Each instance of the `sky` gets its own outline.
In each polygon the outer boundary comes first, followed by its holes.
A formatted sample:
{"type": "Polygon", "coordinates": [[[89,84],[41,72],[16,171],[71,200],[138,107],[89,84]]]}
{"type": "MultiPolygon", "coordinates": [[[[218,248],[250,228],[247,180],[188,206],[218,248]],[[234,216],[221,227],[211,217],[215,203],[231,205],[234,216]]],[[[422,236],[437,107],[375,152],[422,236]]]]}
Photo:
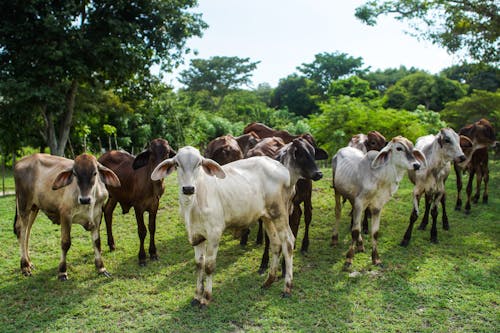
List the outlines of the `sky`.
{"type": "Polygon", "coordinates": [[[202,38],[192,38],[187,41],[187,46],[198,53],[186,55],[184,65],[165,77],[165,81],[177,88],[183,86],[176,79],[180,71],[188,68],[190,59],[198,58],[207,59],[214,56],[249,58],[251,62],[260,61],[252,77],[252,88],[261,83],[267,83],[275,88],[280,80],[294,73],[301,73],[295,68],[304,63],[313,63],[315,54],[340,52],[355,58],[362,57],[365,68],[370,66],[370,70],[397,68],[402,65],[422,69],[434,74],[445,68],[458,63],[458,59],[448,54],[444,49],[406,34],[405,31],[412,31],[407,24],[400,22],[389,16],[380,17],[376,26],[371,27],[364,24],[354,16],[355,8],[366,2],[365,0],[199,0],[198,6],[191,11],[202,14],[202,18],[210,27],[204,31],[202,38]]]}

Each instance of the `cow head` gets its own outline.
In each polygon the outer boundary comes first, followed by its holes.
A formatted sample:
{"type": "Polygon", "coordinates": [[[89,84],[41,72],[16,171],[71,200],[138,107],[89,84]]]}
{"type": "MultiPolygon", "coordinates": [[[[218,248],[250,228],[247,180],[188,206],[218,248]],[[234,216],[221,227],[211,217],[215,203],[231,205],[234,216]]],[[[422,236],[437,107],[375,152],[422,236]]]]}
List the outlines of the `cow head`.
{"type": "Polygon", "coordinates": [[[138,154],[135,158],[132,166],[134,170],[141,168],[148,165],[152,168],[156,167],[159,163],[168,158],[175,157],[176,153],[170,146],[167,140],[158,138],[151,141],[140,154],[138,154]]]}
{"type": "Polygon", "coordinates": [[[187,145],[179,150],[175,157],[165,160],[156,166],[151,175],[151,180],[160,180],[170,174],[177,169],[178,173],[178,180],[181,192],[181,194],[188,195],[193,195],[196,191],[196,185],[199,173],[204,172],[211,176],[215,176],[219,178],[225,178],[226,174],[218,163],[201,155],[198,149],[187,145]]]}
{"type": "Polygon", "coordinates": [[[314,148],[306,139],[299,137],[282,147],[278,153],[276,159],[286,166],[292,176],[292,174],[298,175],[298,178],[312,179],[312,180],[316,181],[322,178],[323,174],[319,169],[315,162],[316,156],[322,158],[326,156],[325,160],[328,157],[325,151],[319,148],[314,148]]]}
{"type": "Polygon", "coordinates": [[[81,204],[91,204],[95,186],[98,181],[97,175],[99,174],[99,178],[104,184],[115,187],[120,187],[120,182],[115,173],[98,162],[94,156],[86,154],[83,154],[76,157],[72,167],[59,173],[53,182],[52,189],[57,190],[72,183],[73,179],[76,178],[78,191],[78,202],[81,204]]]}
{"type": "Polygon", "coordinates": [[[444,128],[437,134],[436,138],[443,155],[444,159],[447,161],[453,161],[458,163],[462,163],[467,160],[460,146],[460,138],[458,134],[454,130],[450,128],[444,128]]]}
{"type": "Polygon", "coordinates": [[[377,155],[371,163],[372,168],[378,168],[386,164],[391,160],[394,165],[407,170],[418,170],[426,167],[426,158],[419,150],[415,149],[411,141],[401,136],[397,136],[390,141],[377,155]]]}
{"type": "Polygon", "coordinates": [[[379,151],[383,149],[387,144],[388,143],[386,139],[382,134],[377,131],[372,131],[368,132],[366,141],[364,143],[367,150],[367,151],[374,150],[379,151]]]}

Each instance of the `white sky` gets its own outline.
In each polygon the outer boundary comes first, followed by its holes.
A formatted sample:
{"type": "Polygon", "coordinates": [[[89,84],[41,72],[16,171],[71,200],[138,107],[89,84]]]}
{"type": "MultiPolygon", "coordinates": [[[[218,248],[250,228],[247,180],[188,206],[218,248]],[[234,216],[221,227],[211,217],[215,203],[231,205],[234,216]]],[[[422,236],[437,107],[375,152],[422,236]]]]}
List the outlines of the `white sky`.
{"type": "Polygon", "coordinates": [[[210,26],[204,32],[203,37],[188,40],[187,47],[198,51],[197,55],[190,54],[185,59],[185,64],[173,73],[166,76],[166,82],[178,87],[182,86],[175,80],[181,70],[188,68],[189,60],[195,58],[207,59],[213,56],[235,56],[261,62],[252,75],[253,87],[265,82],[276,88],[280,79],[294,73],[300,73],[295,69],[302,64],[314,62],[314,54],[339,52],[354,57],[362,57],[365,66],[371,66],[371,70],[393,68],[403,65],[409,68],[414,67],[434,73],[459,62],[444,50],[425,41],[419,41],[403,32],[411,31],[409,27],[391,17],[380,17],[376,26],[372,27],[365,25],[354,16],[355,8],[367,1],[363,0],[199,0],[199,6],[192,12],[203,13],[202,19],[210,26]]]}

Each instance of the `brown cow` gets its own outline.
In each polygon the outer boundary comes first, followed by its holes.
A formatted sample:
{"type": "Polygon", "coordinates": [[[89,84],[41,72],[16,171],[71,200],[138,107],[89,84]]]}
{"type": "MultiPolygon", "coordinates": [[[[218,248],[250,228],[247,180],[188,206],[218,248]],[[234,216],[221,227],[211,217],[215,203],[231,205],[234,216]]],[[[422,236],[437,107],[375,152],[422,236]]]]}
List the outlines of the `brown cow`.
{"type": "Polygon", "coordinates": [[[471,208],[471,197],[474,177],[477,173],[476,192],[472,200],[473,203],[477,203],[480,196],[480,189],[483,179],[485,187],[483,194],[483,203],[488,203],[488,184],[489,180],[488,157],[488,146],[496,144],[495,130],[489,121],[483,118],[476,122],[468,125],[459,130],[459,134],[468,137],[472,142],[472,146],[468,151],[464,150],[465,155],[471,155],[469,161],[465,166],[454,163],[454,167],[456,175],[457,199],[455,209],[460,211],[462,204],[461,194],[462,184],[462,171],[469,171],[469,178],[466,190],[467,200],[465,207],[465,213],[469,215],[471,208]]]}
{"type": "Polygon", "coordinates": [[[29,254],[29,239],[32,226],[39,210],[43,211],[52,222],[61,226],[61,242],[62,254],[58,270],[58,278],[62,281],[67,280],[66,256],[71,244],[70,230],[73,223],[80,224],[87,230],[91,232],[96,266],[99,273],[109,277],[109,274],[105,268],[102,260],[99,229],[102,213],[102,208],[108,196],[105,185],[120,187],[120,181],[112,171],[98,163],[95,157],[85,154],[76,157],[74,161],[66,158],[44,154],[33,154],[22,159],[15,165],[14,174],[16,193],[16,214],[14,222],[14,229],[19,241],[21,253],[21,271],[25,276],[29,276],[33,267],[29,254]]]}
{"type": "Polygon", "coordinates": [[[204,157],[212,159],[222,165],[241,159],[245,158],[249,150],[253,148],[259,142],[259,137],[253,132],[251,132],[234,138],[232,135],[226,135],[218,137],[209,142],[205,151],[204,157]]]}
{"type": "Polygon", "coordinates": [[[371,150],[379,151],[385,147],[388,143],[386,139],[382,134],[377,131],[371,131],[366,135],[361,133],[353,136],[348,144],[348,146],[356,148],[364,152],[365,153],[371,150]]]}
{"type": "Polygon", "coordinates": [[[104,215],[106,224],[108,245],[112,252],[115,248],[115,244],[112,232],[112,223],[113,211],[119,202],[124,214],[128,213],[131,207],[134,207],[140,242],[140,247],[138,256],[140,266],[146,265],[146,253],[144,247],[144,242],[147,232],[144,220],[144,213],[148,212],[149,217],[148,222],[148,227],[150,235],[150,239],[149,252],[151,260],[157,260],[158,258],[155,242],[156,218],[160,198],[164,191],[164,186],[163,181],[152,181],[150,177],[151,173],[156,166],[165,159],[175,156],[175,152],[164,139],[153,139],[145,150],[135,157],[127,152],[119,151],[110,151],[106,153],[99,158],[99,162],[106,166],[115,172],[119,179],[122,185],[120,188],[107,188],[110,194],[109,199],[104,208],[104,215]]]}

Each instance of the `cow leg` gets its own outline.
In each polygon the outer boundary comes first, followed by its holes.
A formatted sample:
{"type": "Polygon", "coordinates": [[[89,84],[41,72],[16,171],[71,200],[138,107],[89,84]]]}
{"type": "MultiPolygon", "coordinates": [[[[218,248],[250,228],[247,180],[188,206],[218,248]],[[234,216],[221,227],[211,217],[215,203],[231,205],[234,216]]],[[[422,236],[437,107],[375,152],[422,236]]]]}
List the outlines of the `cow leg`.
{"type": "Polygon", "coordinates": [[[471,200],[472,186],[475,173],[474,167],[473,169],[471,166],[469,174],[469,178],[468,183],[466,188],[467,200],[465,207],[465,212],[466,214],[470,214],[471,206],[471,200]]]}
{"type": "MultiPolygon", "coordinates": [[[[364,212],[365,207],[362,207],[355,202],[353,208],[352,215],[353,213],[353,224],[351,230],[351,244],[348,251],[346,255],[346,260],[343,269],[347,271],[352,265],[353,260],[357,245],[359,251],[360,240],[361,234],[361,217],[363,210],[364,212]]],[[[362,240],[361,243],[362,245],[362,240]]]]}
{"type": "Polygon", "coordinates": [[[138,209],[137,210],[135,206],[134,208],[138,230],[138,234],[140,241],[140,246],[138,255],[139,261],[139,265],[141,266],[145,266],[146,264],[146,254],[144,246],[145,236],[146,238],[147,230],[144,221],[144,211],[138,209]]]}
{"type": "Polygon", "coordinates": [[[262,287],[263,288],[269,288],[273,282],[277,280],[277,272],[279,264],[279,260],[282,250],[279,236],[275,226],[270,220],[266,219],[263,222],[267,237],[269,238],[269,247],[271,251],[271,258],[270,265],[267,278],[262,287]]]}
{"type": "Polygon", "coordinates": [[[257,234],[256,243],[257,245],[261,245],[263,241],[264,233],[263,223],[260,219],[258,225],[259,225],[257,234]]]}
{"type": "Polygon", "coordinates": [[[488,203],[488,192],[489,174],[489,169],[487,161],[486,162],[484,166],[484,189],[482,201],[484,205],[485,204],[488,203]]]}
{"type": "Polygon", "coordinates": [[[71,238],[70,234],[71,230],[71,221],[68,219],[62,218],[61,223],[61,247],[62,251],[61,253],[61,257],[58,269],[58,279],[61,281],[65,281],[68,279],[67,274],[67,266],[66,259],[68,250],[69,251],[71,244],[71,238]]]}
{"type": "Polygon", "coordinates": [[[282,297],[290,297],[293,284],[293,253],[295,241],[295,238],[288,224],[286,227],[279,231],[279,235],[281,243],[282,251],[285,263],[284,282],[284,287],[282,297]]]}
{"type": "Polygon", "coordinates": [[[248,237],[250,233],[250,229],[248,228],[247,228],[243,230],[240,239],[240,246],[246,246],[248,241],[248,237]]]}
{"type": "Polygon", "coordinates": [[[196,286],[195,295],[192,301],[191,300],[191,305],[195,306],[199,306],[203,297],[204,289],[204,281],[205,267],[206,245],[206,241],[205,241],[193,246],[195,254],[195,260],[197,272],[197,282],[196,286]]]}
{"type": "Polygon", "coordinates": [[[101,247],[100,232],[100,227],[101,226],[97,225],[91,231],[92,244],[93,246],[95,261],[95,265],[99,274],[101,274],[107,277],[111,276],[109,272],[106,269],[103,262],[102,255],[101,247]]]}
{"type": "Polygon", "coordinates": [[[381,210],[377,208],[371,210],[372,228],[371,227],[372,245],[372,262],[374,265],[381,266],[382,264],[381,260],[380,260],[377,248],[378,232],[380,224],[380,218],[381,210]]]}
{"type": "Polygon", "coordinates": [[[304,220],[305,224],[304,233],[301,249],[301,253],[303,254],[307,253],[309,245],[309,229],[312,219],[312,207],[311,198],[310,196],[305,200],[304,201],[304,220]]]}
{"type": "Polygon", "coordinates": [[[332,235],[331,240],[331,245],[333,246],[337,246],[338,244],[338,234],[341,216],[341,208],[342,210],[341,201],[341,195],[334,190],[335,192],[335,221],[332,235]]]}
{"type": "Polygon", "coordinates": [[[477,204],[479,200],[480,196],[482,180],[483,180],[483,172],[481,164],[480,166],[479,164],[477,169],[476,186],[476,190],[474,195],[472,199],[472,203],[477,204]]]}
{"type": "Polygon", "coordinates": [[[426,227],[428,223],[429,216],[432,199],[432,195],[428,193],[426,193],[424,197],[425,204],[425,208],[424,215],[422,219],[422,221],[418,228],[420,230],[425,230],[426,227]]]}
{"type": "Polygon", "coordinates": [[[414,192],[413,198],[414,196],[413,205],[413,209],[410,218],[409,225],[401,242],[400,245],[406,247],[408,246],[411,239],[412,232],[414,224],[417,219],[419,214],[418,209],[420,197],[422,195],[418,194],[415,194],[414,192]]]}
{"type": "Polygon", "coordinates": [[[444,230],[449,230],[449,223],[446,208],[446,193],[444,193],[441,198],[442,214],[442,225],[444,230]]]}
{"type": "Polygon", "coordinates": [[[156,223],[156,219],[158,207],[158,203],[155,208],[154,206],[149,212],[148,215],[148,226],[150,238],[149,251],[149,253],[151,260],[158,260],[157,250],[156,248],[155,241],[156,223]]]}
{"type": "Polygon", "coordinates": [[[34,222],[39,210],[37,209],[30,211],[27,227],[25,243],[26,251],[26,257],[29,264],[30,269],[34,270],[34,266],[31,260],[29,250],[29,246],[31,231],[34,222]]]}
{"type": "Polygon", "coordinates": [[[362,226],[362,230],[364,234],[368,234],[369,232],[369,224],[368,220],[371,216],[371,213],[369,209],[366,209],[364,213],[362,226]]]}
{"type": "Polygon", "coordinates": [[[262,257],[260,266],[258,272],[261,276],[267,270],[269,263],[269,255],[270,241],[268,236],[266,232],[265,239],[265,246],[262,257]]]}
{"type": "Polygon", "coordinates": [[[34,212],[30,211],[26,214],[18,214],[17,224],[19,232],[19,241],[21,256],[20,265],[21,271],[24,276],[31,276],[31,272],[33,268],[34,268],[29,256],[29,239],[31,227],[29,226],[33,224],[36,215],[38,210],[34,212]]]}
{"type": "Polygon", "coordinates": [[[220,235],[219,237],[215,237],[207,240],[206,249],[206,253],[204,270],[205,274],[205,283],[204,287],[203,296],[200,303],[200,307],[204,307],[208,305],[212,299],[212,274],[214,273],[216,266],[216,260],[219,244],[220,235]]]}
{"type": "Polygon", "coordinates": [[[463,184],[462,181],[462,170],[455,162],[454,164],[454,168],[456,176],[457,197],[456,203],[455,210],[458,211],[460,210],[462,205],[461,192],[463,184]]]}
{"type": "Polygon", "coordinates": [[[288,222],[291,230],[295,238],[297,236],[300,223],[300,219],[302,215],[302,210],[299,203],[293,203],[293,209],[292,213],[288,218],[288,222]]]}
{"type": "Polygon", "coordinates": [[[115,249],[115,244],[113,235],[112,230],[112,224],[113,212],[118,202],[117,200],[110,196],[103,209],[105,222],[106,226],[107,236],[107,243],[110,250],[110,251],[114,251],[115,249]]]}

